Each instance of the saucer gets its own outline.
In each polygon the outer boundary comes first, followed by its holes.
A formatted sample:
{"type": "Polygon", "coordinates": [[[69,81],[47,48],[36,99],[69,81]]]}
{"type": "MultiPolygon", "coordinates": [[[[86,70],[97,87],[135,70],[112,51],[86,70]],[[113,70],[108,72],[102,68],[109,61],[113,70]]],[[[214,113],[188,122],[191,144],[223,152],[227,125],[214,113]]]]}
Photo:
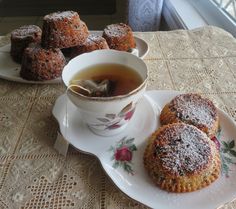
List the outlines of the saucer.
{"type": "Polygon", "coordinates": [[[141,143],[143,142],[143,138],[147,138],[158,126],[157,114],[148,100],[146,96],[142,98],[137,106],[134,114],[127,126],[121,133],[114,136],[106,136],[106,137],[94,134],[86,124],[82,120],[80,113],[75,105],[72,103],[70,101],[65,94],[58,98],[53,109],[53,114],[59,123],[60,127],[60,131],[64,138],[72,145],[78,149],[83,152],[90,153],[99,157],[103,157],[104,152],[118,140],[126,137],[130,137],[134,138],[141,143]]]}
{"type": "Polygon", "coordinates": [[[147,91],[145,95],[138,105],[136,111],[127,128],[121,134],[110,137],[101,137],[92,133],[80,118],[80,115],[75,106],[68,101],[65,95],[59,96],[53,109],[53,114],[57,120],[60,126],[60,131],[66,140],[81,151],[97,156],[101,163],[105,171],[120,190],[130,197],[152,208],[161,209],[208,209],[217,208],[230,201],[236,197],[236,165],[231,162],[236,162],[236,156],[230,153],[236,153],[235,145],[236,143],[236,126],[234,121],[222,111],[218,108],[221,129],[221,133],[219,137],[221,143],[222,169],[222,175],[213,183],[207,187],[194,192],[178,194],[179,193],[169,193],[158,188],[152,181],[144,169],[143,162],[143,156],[144,150],[147,144],[147,139],[154,130],[160,126],[159,121],[160,111],[164,105],[180,93],[175,91],[147,91]]]}

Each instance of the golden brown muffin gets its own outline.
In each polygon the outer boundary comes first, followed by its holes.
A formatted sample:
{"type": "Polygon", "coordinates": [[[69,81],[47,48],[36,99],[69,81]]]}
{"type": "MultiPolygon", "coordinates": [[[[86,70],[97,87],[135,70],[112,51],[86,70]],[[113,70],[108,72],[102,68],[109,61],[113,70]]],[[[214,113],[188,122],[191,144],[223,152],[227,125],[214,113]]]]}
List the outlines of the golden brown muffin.
{"type": "Polygon", "coordinates": [[[205,133],[195,127],[194,126],[182,123],[176,123],[172,124],[166,125],[157,130],[150,138],[144,154],[144,165],[148,173],[155,183],[158,186],[162,189],[171,192],[175,192],[179,193],[184,192],[189,192],[197,190],[207,186],[213,182],[219,177],[221,165],[219,151],[218,151],[214,142],[209,139],[205,133]]]}
{"type": "Polygon", "coordinates": [[[43,20],[42,41],[42,46],[45,48],[67,48],[78,45],[82,44],[85,41],[88,36],[88,29],[86,25],[82,20],[81,22],[78,13],[73,11],[64,11],[62,12],[57,12],[46,15],[43,20]]]}
{"type": "Polygon", "coordinates": [[[198,128],[207,134],[211,139],[217,133],[219,126],[219,117],[215,106],[211,100],[202,97],[198,94],[194,94],[190,93],[188,94],[182,94],[175,97],[172,101],[165,105],[161,113],[160,117],[160,121],[162,125],[179,122],[182,122],[196,126],[198,128]]]}
{"type": "Polygon", "coordinates": [[[134,38],[131,28],[127,25],[123,23],[118,23],[120,24],[113,24],[106,26],[106,27],[103,32],[103,36],[106,40],[110,49],[113,49],[121,51],[128,51],[131,49],[136,47],[135,39],[134,38]]]}
{"type": "Polygon", "coordinates": [[[89,35],[85,42],[82,44],[71,48],[71,56],[72,58],[83,53],[90,52],[96,50],[105,49],[109,49],[109,47],[106,41],[103,37],[96,35],[89,35]]]}
{"type": "Polygon", "coordinates": [[[25,49],[23,56],[20,74],[21,77],[28,80],[41,81],[54,79],[61,76],[61,73],[63,68],[65,64],[65,59],[60,49],[43,49],[40,45],[32,44],[30,46],[25,49]]]}
{"type": "Polygon", "coordinates": [[[39,43],[41,42],[41,38],[42,32],[40,28],[38,26],[34,25],[25,25],[21,27],[12,31],[11,34],[11,48],[10,53],[14,61],[21,63],[22,58],[23,54],[25,48],[29,46],[30,43],[39,43]]]}

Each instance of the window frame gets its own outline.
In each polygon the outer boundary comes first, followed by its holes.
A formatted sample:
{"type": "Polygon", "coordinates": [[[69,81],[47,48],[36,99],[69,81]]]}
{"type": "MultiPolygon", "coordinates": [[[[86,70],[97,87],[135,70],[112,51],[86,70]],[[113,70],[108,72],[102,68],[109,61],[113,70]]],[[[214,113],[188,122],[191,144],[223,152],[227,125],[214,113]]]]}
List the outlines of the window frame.
{"type": "Polygon", "coordinates": [[[229,16],[228,16],[226,12],[218,7],[217,3],[212,0],[189,0],[190,2],[196,9],[199,13],[209,25],[214,25],[222,28],[226,30],[236,37],[236,21],[235,21],[229,16]]]}
{"type": "Polygon", "coordinates": [[[236,25],[230,17],[226,16],[224,12],[217,7],[216,3],[211,0],[165,0],[163,7],[163,15],[166,22],[170,29],[192,29],[208,25],[213,25],[224,29],[229,32],[236,37],[236,25]]]}

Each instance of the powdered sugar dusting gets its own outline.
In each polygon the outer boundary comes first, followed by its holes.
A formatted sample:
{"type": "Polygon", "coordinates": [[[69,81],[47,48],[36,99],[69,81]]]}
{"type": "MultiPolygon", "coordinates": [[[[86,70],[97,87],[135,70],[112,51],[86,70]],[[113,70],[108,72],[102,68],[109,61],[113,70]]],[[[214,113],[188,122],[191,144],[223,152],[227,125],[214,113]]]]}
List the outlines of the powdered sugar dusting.
{"type": "Polygon", "coordinates": [[[57,12],[49,14],[44,17],[44,19],[54,20],[68,18],[72,18],[74,16],[78,16],[79,19],[78,13],[73,11],[63,11],[61,12],[57,12]]]}
{"type": "Polygon", "coordinates": [[[29,36],[33,36],[37,34],[37,32],[40,36],[41,34],[41,30],[38,26],[34,25],[25,25],[21,27],[12,31],[11,35],[14,37],[23,38],[29,36]]]}
{"type": "Polygon", "coordinates": [[[95,43],[95,44],[103,42],[106,43],[106,40],[101,36],[92,34],[88,36],[87,41],[86,39],[87,44],[92,45],[95,43]]]}
{"type": "Polygon", "coordinates": [[[155,142],[156,154],[158,158],[159,158],[163,168],[174,175],[181,176],[185,174],[192,174],[198,171],[207,166],[212,157],[211,152],[209,141],[207,135],[195,127],[190,125],[184,124],[172,124],[165,128],[158,136],[155,142]]]}
{"type": "Polygon", "coordinates": [[[205,98],[202,98],[200,95],[196,94],[183,94],[178,96],[171,101],[170,106],[171,110],[176,112],[176,116],[181,120],[184,122],[191,123],[189,124],[204,126],[208,127],[212,125],[216,118],[217,112],[217,111],[213,103],[209,100],[205,98]]]}
{"type": "Polygon", "coordinates": [[[131,31],[130,27],[127,25],[123,23],[118,23],[120,24],[112,24],[107,26],[104,30],[105,34],[106,34],[110,36],[118,37],[126,35],[129,31],[131,31]]]}

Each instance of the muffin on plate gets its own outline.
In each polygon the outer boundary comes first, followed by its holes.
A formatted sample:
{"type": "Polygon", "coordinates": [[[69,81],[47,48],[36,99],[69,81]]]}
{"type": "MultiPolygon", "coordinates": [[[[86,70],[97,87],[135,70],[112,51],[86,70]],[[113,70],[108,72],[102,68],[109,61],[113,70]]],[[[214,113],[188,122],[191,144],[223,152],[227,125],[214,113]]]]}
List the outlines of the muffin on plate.
{"type": "Polygon", "coordinates": [[[20,74],[21,77],[28,80],[40,81],[51,80],[60,77],[61,75],[62,70],[66,62],[65,61],[64,55],[62,53],[60,49],[46,49],[42,48],[39,44],[31,44],[30,46],[25,49],[23,56],[20,74]]]}
{"type": "Polygon", "coordinates": [[[148,173],[156,185],[162,189],[171,192],[176,192],[178,193],[195,191],[209,185],[219,177],[221,167],[220,156],[218,149],[212,140],[210,140],[206,134],[194,126],[183,123],[175,123],[163,126],[153,133],[148,142],[144,155],[144,165],[148,173]]]}
{"type": "Polygon", "coordinates": [[[128,51],[136,47],[136,45],[132,30],[131,29],[129,26],[123,23],[119,23],[117,24],[113,24],[106,26],[106,27],[103,32],[103,36],[106,40],[110,49],[112,49],[122,51],[128,51]]]}
{"type": "Polygon", "coordinates": [[[30,43],[39,43],[41,42],[41,38],[42,32],[41,30],[38,26],[34,25],[25,25],[21,27],[12,31],[11,34],[11,46],[10,53],[13,60],[19,63],[21,63],[22,58],[23,54],[25,48],[29,46],[30,43]]]}
{"type": "Polygon", "coordinates": [[[96,50],[105,49],[109,49],[109,47],[106,41],[102,36],[96,35],[89,35],[88,37],[83,44],[76,46],[71,48],[71,54],[72,58],[83,53],[90,52],[96,50]]]}
{"type": "Polygon", "coordinates": [[[78,45],[82,44],[86,39],[88,36],[88,29],[86,25],[83,21],[81,21],[77,12],[71,11],[65,11],[61,12],[57,12],[46,15],[43,19],[42,40],[42,46],[45,48],[67,48],[78,45]]]}
{"type": "Polygon", "coordinates": [[[206,98],[204,98],[198,94],[189,93],[187,94],[183,94],[176,96],[173,100],[166,104],[161,112],[160,119],[161,124],[164,125],[178,122],[182,122],[196,126],[198,128],[207,134],[211,138],[216,135],[219,127],[219,117],[217,111],[217,109],[213,103],[213,102],[206,98]]]}

